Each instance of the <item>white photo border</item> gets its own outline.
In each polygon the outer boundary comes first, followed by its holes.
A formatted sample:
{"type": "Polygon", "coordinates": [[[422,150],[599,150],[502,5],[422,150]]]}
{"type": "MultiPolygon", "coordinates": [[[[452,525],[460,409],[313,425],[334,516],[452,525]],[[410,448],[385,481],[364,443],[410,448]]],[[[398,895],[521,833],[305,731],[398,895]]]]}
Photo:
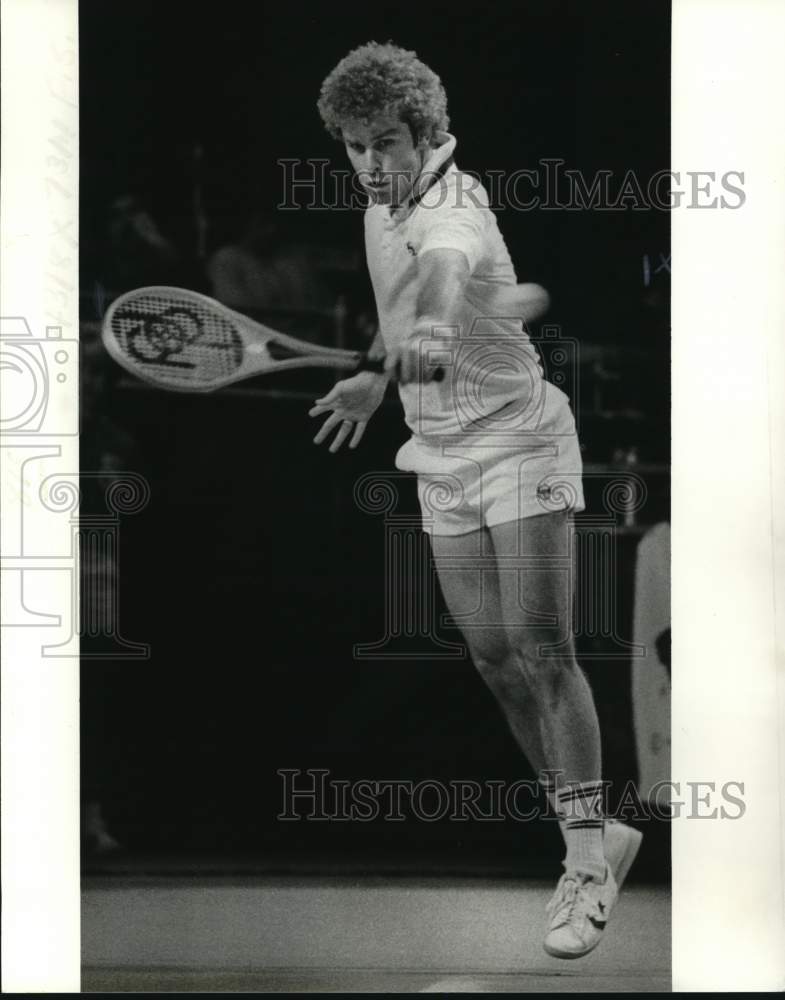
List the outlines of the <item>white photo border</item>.
{"type": "MultiPolygon", "coordinates": [[[[785,71],[780,50],[785,31],[785,6],[776,0],[675,0],[673,7],[673,170],[744,171],[745,204],[735,211],[703,211],[683,206],[673,211],[673,678],[672,755],[674,780],[744,781],[746,813],[735,822],[703,822],[686,818],[673,821],[673,985],[676,990],[777,990],[785,988],[785,842],[782,835],[785,797],[785,683],[782,678],[785,562],[785,138],[781,126],[785,71]]],[[[3,628],[2,703],[3,990],[7,992],[74,992],[79,990],[79,865],[78,658],[40,655],[55,630],[48,625],[3,628]]],[[[2,0],[2,275],[0,309],[3,317],[23,317],[48,359],[58,336],[68,347],[78,336],[78,15],[77,0],[2,0]]],[[[53,387],[49,402],[62,424],[35,437],[3,434],[3,567],[12,595],[24,569],[62,560],[25,592],[35,613],[60,613],[65,630],[73,617],[72,512],[39,522],[33,554],[24,548],[18,511],[42,484],[35,463],[19,463],[24,447],[51,449],[38,462],[46,473],[72,476],[78,468],[77,378],[71,377],[53,387]]],[[[17,384],[3,373],[5,393],[17,384]]]]}

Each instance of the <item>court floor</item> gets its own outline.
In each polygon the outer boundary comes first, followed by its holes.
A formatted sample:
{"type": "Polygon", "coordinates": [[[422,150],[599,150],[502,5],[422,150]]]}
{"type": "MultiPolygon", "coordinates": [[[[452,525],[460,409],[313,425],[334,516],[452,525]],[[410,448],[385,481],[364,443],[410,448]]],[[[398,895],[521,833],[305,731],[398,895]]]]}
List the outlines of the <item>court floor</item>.
{"type": "Polygon", "coordinates": [[[670,899],[664,886],[626,886],[603,941],[593,954],[571,963],[552,959],[541,948],[545,905],[554,886],[534,881],[442,878],[266,878],[97,879],[84,883],[82,919],[83,992],[579,992],[670,991],[670,899]]]}

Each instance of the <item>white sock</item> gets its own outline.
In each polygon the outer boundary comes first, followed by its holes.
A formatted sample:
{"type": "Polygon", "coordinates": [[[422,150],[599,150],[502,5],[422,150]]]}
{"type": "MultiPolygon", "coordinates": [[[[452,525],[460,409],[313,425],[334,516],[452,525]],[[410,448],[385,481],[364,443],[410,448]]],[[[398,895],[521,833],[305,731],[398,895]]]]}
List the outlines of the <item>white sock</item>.
{"type": "Polygon", "coordinates": [[[607,867],[603,849],[603,828],[602,805],[603,783],[598,781],[571,784],[560,789],[556,793],[557,807],[567,848],[567,854],[564,863],[565,870],[581,873],[599,881],[605,881],[607,867]]]}

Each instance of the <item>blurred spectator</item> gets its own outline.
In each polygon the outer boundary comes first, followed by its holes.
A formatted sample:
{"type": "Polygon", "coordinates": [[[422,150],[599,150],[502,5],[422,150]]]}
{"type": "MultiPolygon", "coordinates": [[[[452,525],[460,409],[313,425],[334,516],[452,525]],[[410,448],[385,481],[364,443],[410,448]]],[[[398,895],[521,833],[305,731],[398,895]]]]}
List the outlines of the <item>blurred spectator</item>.
{"type": "Polygon", "coordinates": [[[655,643],[658,659],[666,668],[670,678],[671,672],[671,629],[669,626],[657,636],[655,643]]]}
{"type": "Polygon", "coordinates": [[[188,282],[187,267],[174,243],[166,236],[150,211],[141,200],[130,194],[123,194],[114,199],[110,206],[101,234],[98,257],[93,267],[97,317],[102,316],[106,305],[121,293],[147,285],[181,285],[188,282]]]}
{"type": "Polygon", "coordinates": [[[289,243],[283,239],[274,218],[262,211],[253,215],[241,236],[216,250],[208,261],[207,270],[213,297],[231,307],[248,312],[292,312],[327,311],[333,307],[335,298],[307,248],[289,243]]]}
{"type": "Polygon", "coordinates": [[[670,779],[671,709],[670,651],[671,605],[670,595],[671,535],[669,522],[663,521],[648,529],[639,542],[636,556],[633,626],[633,641],[639,648],[632,658],[631,683],[633,718],[638,766],[638,787],[641,798],[645,800],[658,783],[670,779]]]}

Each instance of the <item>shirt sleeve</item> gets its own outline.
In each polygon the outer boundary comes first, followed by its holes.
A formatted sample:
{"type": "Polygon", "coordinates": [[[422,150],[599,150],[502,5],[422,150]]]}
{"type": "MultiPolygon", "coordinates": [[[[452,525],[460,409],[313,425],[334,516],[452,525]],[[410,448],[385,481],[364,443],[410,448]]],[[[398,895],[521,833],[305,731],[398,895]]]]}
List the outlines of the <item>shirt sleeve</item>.
{"type": "Polygon", "coordinates": [[[423,235],[419,250],[420,254],[433,249],[451,249],[461,251],[467,258],[470,272],[474,272],[484,252],[489,210],[485,193],[480,187],[464,183],[464,177],[471,182],[470,175],[455,174],[448,175],[444,184],[438,183],[427,192],[420,205],[423,235]]]}

